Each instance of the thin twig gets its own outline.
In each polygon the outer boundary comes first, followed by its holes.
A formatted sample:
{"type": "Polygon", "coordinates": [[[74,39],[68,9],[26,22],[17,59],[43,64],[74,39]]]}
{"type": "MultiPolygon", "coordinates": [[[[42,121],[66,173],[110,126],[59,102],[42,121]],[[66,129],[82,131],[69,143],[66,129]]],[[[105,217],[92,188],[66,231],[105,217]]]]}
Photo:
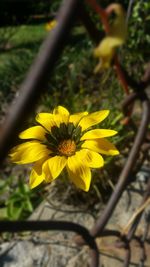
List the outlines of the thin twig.
{"type": "Polygon", "coordinates": [[[121,235],[125,235],[128,231],[129,228],[137,216],[146,208],[148,207],[146,206],[148,206],[150,202],[150,198],[148,198],[142,206],[141,204],[141,208],[140,206],[137,210],[132,216],[126,225],[121,232],[121,235]]]}

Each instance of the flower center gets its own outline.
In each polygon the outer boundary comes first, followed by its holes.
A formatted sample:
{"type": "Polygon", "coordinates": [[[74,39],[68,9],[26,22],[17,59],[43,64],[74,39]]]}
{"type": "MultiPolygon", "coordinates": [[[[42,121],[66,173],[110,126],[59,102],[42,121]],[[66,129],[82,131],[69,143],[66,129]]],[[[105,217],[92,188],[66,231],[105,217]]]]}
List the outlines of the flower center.
{"type": "Polygon", "coordinates": [[[69,140],[64,140],[59,143],[58,148],[59,153],[65,156],[71,156],[75,154],[76,149],[76,145],[74,141],[75,140],[67,139],[69,140]]]}

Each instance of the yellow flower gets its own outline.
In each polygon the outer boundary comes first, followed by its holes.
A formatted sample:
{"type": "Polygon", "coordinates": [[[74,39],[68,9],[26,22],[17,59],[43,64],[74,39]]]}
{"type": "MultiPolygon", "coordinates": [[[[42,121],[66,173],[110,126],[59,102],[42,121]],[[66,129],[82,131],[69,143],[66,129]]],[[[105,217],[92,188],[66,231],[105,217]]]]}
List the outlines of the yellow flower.
{"type": "Polygon", "coordinates": [[[52,31],[50,30],[54,29],[57,24],[57,21],[55,20],[53,20],[49,22],[46,24],[46,30],[48,31],[52,31]]]}
{"type": "Polygon", "coordinates": [[[95,73],[96,73],[100,70],[105,68],[109,68],[116,51],[116,48],[124,44],[127,34],[127,30],[125,17],[125,13],[121,5],[117,4],[113,4],[112,7],[113,7],[113,11],[116,13],[116,17],[113,23],[110,27],[110,30],[108,36],[105,37],[100,43],[97,48],[95,48],[94,52],[94,56],[100,59],[100,61],[98,65],[97,65],[95,69],[95,73]]]}
{"type": "Polygon", "coordinates": [[[33,163],[33,166],[30,177],[30,187],[33,188],[37,186],[44,181],[49,183],[59,176],[63,169],[66,167],[71,181],[79,188],[85,191],[88,191],[91,183],[91,168],[100,168],[105,164],[101,154],[112,155],[117,155],[119,153],[115,146],[106,139],[105,138],[116,134],[116,131],[107,129],[91,129],[91,127],[103,121],[109,115],[109,110],[103,110],[89,114],[86,112],[76,113],[71,116],[67,109],[61,106],[57,106],[53,111],[53,113],[40,113],[36,116],[37,126],[34,126],[20,133],[19,137],[27,141],[15,147],[11,150],[10,156],[12,161],[18,164],[24,164],[33,163]]]}

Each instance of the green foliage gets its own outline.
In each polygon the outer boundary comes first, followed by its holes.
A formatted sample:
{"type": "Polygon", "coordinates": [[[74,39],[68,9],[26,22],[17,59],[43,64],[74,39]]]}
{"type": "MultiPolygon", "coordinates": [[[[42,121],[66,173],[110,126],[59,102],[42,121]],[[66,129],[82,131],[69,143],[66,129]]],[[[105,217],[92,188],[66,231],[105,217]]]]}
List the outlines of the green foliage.
{"type": "Polygon", "coordinates": [[[55,2],[54,0],[50,6],[50,12],[53,13],[57,12],[58,9],[62,1],[60,0],[55,0],[55,2]]]}
{"type": "Polygon", "coordinates": [[[129,19],[129,31],[128,48],[129,48],[136,52],[139,51],[141,55],[145,56],[149,53],[150,37],[149,33],[150,31],[150,3],[147,1],[138,1],[136,0],[133,5],[133,10],[129,19]]]}
{"type": "Polygon", "coordinates": [[[122,49],[121,54],[122,63],[123,65],[128,71],[137,81],[141,79],[142,73],[143,75],[145,65],[149,59],[149,55],[150,37],[149,33],[150,31],[150,4],[148,1],[144,1],[135,0],[133,3],[131,13],[129,17],[128,24],[128,36],[126,44],[124,45],[124,49],[122,49]]]}
{"type": "Polygon", "coordinates": [[[15,33],[15,28],[11,27],[6,27],[8,28],[0,28],[0,51],[4,51],[5,49],[9,48],[9,40],[12,38],[15,33]]]}
{"type": "MultiPolygon", "coordinates": [[[[35,25],[31,26],[32,25],[24,26],[26,25],[15,27],[9,27],[1,28],[0,30],[3,34],[4,39],[1,40],[1,44],[3,44],[3,48],[0,52],[0,86],[1,84],[0,93],[0,103],[6,103],[12,99],[12,97],[16,92],[20,84],[23,80],[25,76],[27,71],[31,64],[36,54],[43,39],[46,35],[45,25],[43,24],[39,26],[35,25]],[[7,46],[5,45],[7,40],[7,46]]],[[[1,105],[0,112],[2,107],[1,105]]]]}
{"type": "Polygon", "coordinates": [[[18,180],[17,187],[15,186],[14,188],[13,183],[13,182],[16,178],[12,176],[11,176],[4,180],[0,180],[0,219],[16,220],[20,219],[24,219],[28,217],[32,212],[33,210],[40,201],[41,199],[38,194],[34,190],[30,190],[28,185],[24,182],[22,178],[18,180]]]}
{"type": "Polygon", "coordinates": [[[31,197],[32,199],[33,192],[29,190],[29,187],[25,184],[22,183],[20,179],[17,188],[12,193],[9,198],[6,202],[7,212],[7,216],[9,219],[16,220],[20,218],[22,218],[27,214],[31,213],[33,211],[33,207],[31,201],[31,197]]]}

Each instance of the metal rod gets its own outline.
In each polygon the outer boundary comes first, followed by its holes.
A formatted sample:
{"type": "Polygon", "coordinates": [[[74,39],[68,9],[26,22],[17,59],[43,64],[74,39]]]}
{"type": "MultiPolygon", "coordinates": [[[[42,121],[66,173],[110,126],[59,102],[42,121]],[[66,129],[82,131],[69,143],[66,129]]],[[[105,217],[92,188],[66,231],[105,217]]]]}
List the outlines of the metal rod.
{"type": "Polygon", "coordinates": [[[62,5],[58,14],[57,21],[57,25],[53,31],[49,33],[47,38],[42,45],[38,55],[31,68],[27,76],[20,89],[19,96],[11,106],[8,114],[0,130],[0,161],[6,156],[10,148],[13,146],[17,136],[25,120],[30,113],[40,97],[43,93],[46,88],[47,83],[53,70],[57,60],[68,38],[71,27],[76,17],[80,2],[80,0],[65,0],[62,5]]]}
{"type": "Polygon", "coordinates": [[[123,169],[118,182],[114,191],[110,198],[108,203],[104,211],[104,212],[99,218],[94,226],[91,231],[91,234],[95,237],[101,233],[106,225],[116,206],[116,205],[120,198],[125,188],[129,178],[129,173],[133,167],[136,161],[139,152],[140,146],[141,146],[147,130],[149,120],[150,112],[150,107],[149,102],[150,101],[147,100],[143,101],[143,105],[142,118],[140,126],[137,134],[132,148],[126,163],[124,169],[123,169]]]}
{"type": "Polygon", "coordinates": [[[131,255],[131,251],[129,245],[126,249],[125,258],[124,260],[123,267],[128,267],[130,263],[131,255]]]}

